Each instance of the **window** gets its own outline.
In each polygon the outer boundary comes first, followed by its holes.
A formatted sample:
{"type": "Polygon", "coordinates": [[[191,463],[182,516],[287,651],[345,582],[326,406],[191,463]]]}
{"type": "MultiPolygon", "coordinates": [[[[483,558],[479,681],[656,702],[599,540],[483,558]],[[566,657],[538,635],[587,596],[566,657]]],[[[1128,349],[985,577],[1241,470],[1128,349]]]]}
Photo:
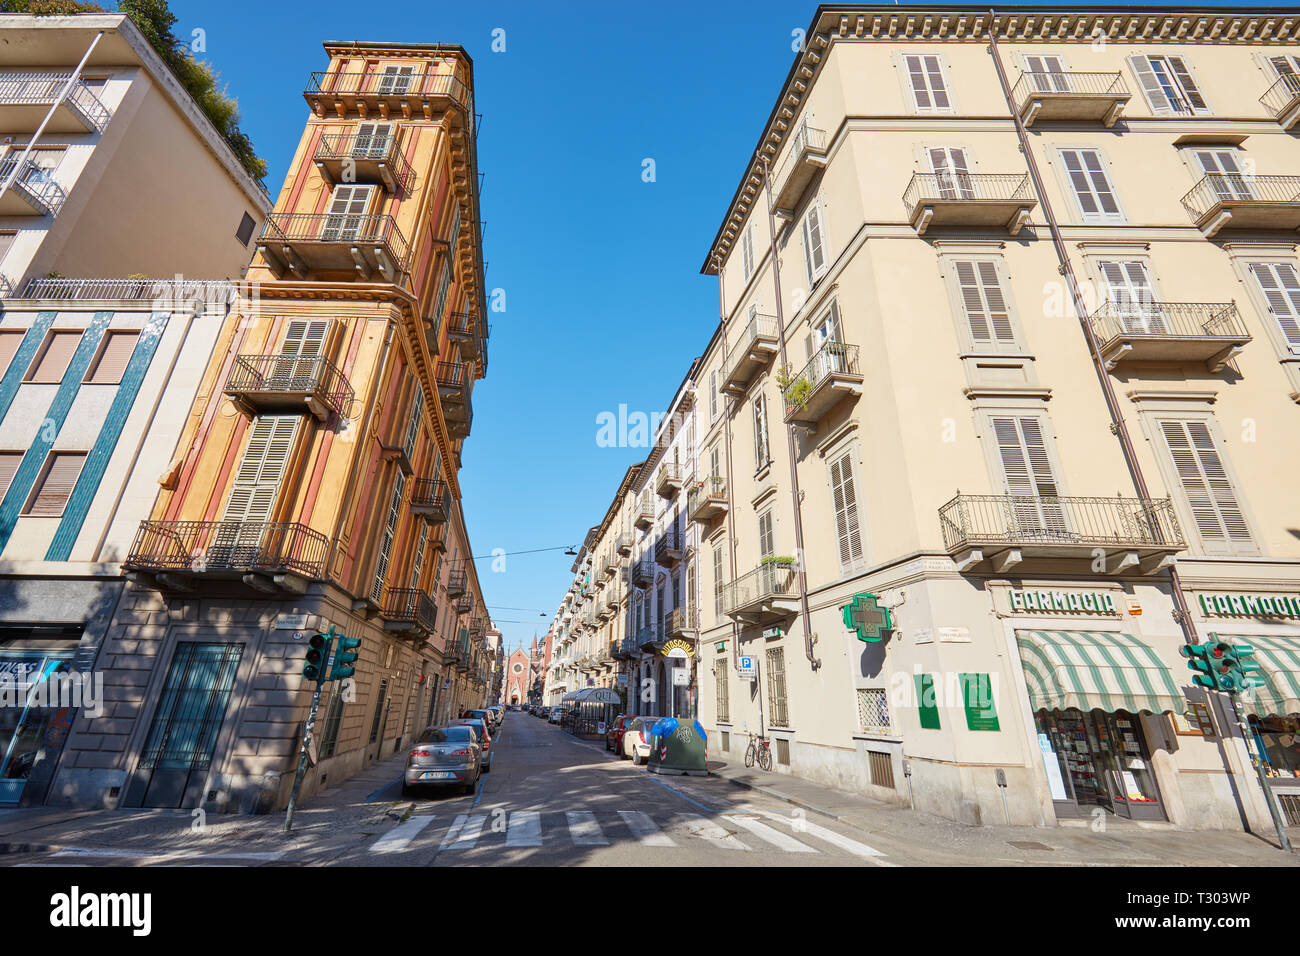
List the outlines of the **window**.
{"type": "Polygon", "coordinates": [[[755,453],[756,471],[763,469],[771,463],[770,449],[768,439],[766,404],[764,396],[760,394],[755,397],[754,404],[755,453]]]}
{"type": "Polygon", "coordinates": [[[725,581],[723,567],[723,546],[719,544],[713,547],[713,575],[715,606],[715,620],[720,622],[723,616],[723,594],[725,581]]]}
{"type": "Polygon", "coordinates": [[[10,231],[0,231],[0,262],[2,262],[17,236],[16,232],[10,231]]]}
{"type": "MultiPolygon", "coordinates": [[[[709,473],[709,477],[714,478],[722,478],[721,463],[721,452],[720,445],[715,443],[709,452],[710,469],[709,473]]],[[[712,485],[707,491],[713,493],[712,485]]]]}
{"type": "Polygon", "coordinates": [[[388,685],[388,679],[380,679],[378,693],[369,738],[369,743],[375,743],[382,732],[386,723],[385,707],[388,685]]]}
{"type": "Polygon", "coordinates": [[[242,214],[240,223],[236,233],[236,238],[242,245],[247,246],[252,236],[256,223],[252,216],[246,212],[242,214]]]}
{"type": "Polygon", "coordinates": [[[1069,81],[1065,73],[1063,61],[1059,56],[1025,55],[1024,60],[1027,72],[1031,78],[1032,87],[1037,92],[1069,92],[1069,81]]]}
{"type": "Polygon", "coordinates": [[[358,122],[353,140],[351,155],[356,158],[385,159],[393,136],[393,124],[385,122],[358,122]]]}
{"type": "Polygon", "coordinates": [[[908,55],[903,57],[904,66],[908,76],[914,103],[917,110],[924,111],[950,110],[951,106],[939,55],[908,55]]]}
{"type": "Polygon", "coordinates": [[[810,285],[816,283],[826,271],[827,263],[824,239],[824,224],[819,201],[815,200],[810,204],[802,224],[803,244],[807,276],[810,285]]]}
{"type": "Polygon", "coordinates": [[[354,240],[360,238],[364,222],[374,187],[370,185],[337,185],[334,191],[321,233],[321,239],[327,241],[354,240]]]}
{"type": "Polygon", "coordinates": [[[50,456],[23,514],[34,516],[61,516],[82,469],[86,456],[86,452],[54,452],[50,456]]]}
{"type": "Polygon", "coordinates": [[[417,381],[413,403],[410,413],[407,431],[403,445],[408,460],[413,456],[415,444],[419,431],[425,400],[422,388],[417,381]]]}
{"type": "Polygon", "coordinates": [[[710,412],[710,422],[716,421],[719,409],[718,397],[717,374],[717,370],[711,370],[709,378],[710,412]]]}
{"type": "Polygon", "coordinates": [[[958,260],[954,264],[958,287],[970,334],[972,345],[976,348],[1001,346],[1014,347],[1016,343],[1007,302],[1000,284],[996,262],[992,260],[958,260]]]}
{"type": "Polygon", "coordinates": [[[790,727],[790,722],[787,706],[783,648],[770,648],[765,653],[770,724],[780,727],[790,727]]]}
{"type": "Polygon", "coordinates": [[[203,771],[209,768],[233,688],[243,649],[241,644],[178,642],[144,747],[139,766],[143,769],[203,771]]]}
{"type": "Polygon", "coordinates": [[[965,149],[948,147],[929,147],[926,151],[936,182],[939,198],[972,200],[976,198],[972,180],[969,174],[969,163],[965,149]]]}
{"type": "Polygon", "coordinates": [[[1286,347],[1291,354],[1300,354],[1300,282],[1295,265],[1287,262],[1251,263],[1250,270],[1266,300],[1269,312],[1277,323],[1286,347]]]}
{"type": "Polygon", "coordinates": [[[1206,553],[1215,554],[1255,553],[1256,549],[1232,484],[1222,461],[1208,422],[1203,420],[1160,420],[1159,425],[1170,453],[1176,474],[1206,553]]]}
{"type": "Polygon", "coordinates": [[[761,557],[769,557],[775,554],[774,544],[772,511],[768,510],[759,515],[758,520],[759,547],[761,557]]]}
{"type": "Polygon", "coordinates": [[[729,695],[727,662],[725,658],[719,658],[716,665],[717,722],[729,722],[729,695]]]}
{"type": "Polygon", "coordinates": [[[749,224],[742,234],[742,260],[744,279],[747,281],[752,276],[754,264],[753,239],[753,225],[749,224]]]}
{"type": "Polygon", "coordinates": [[[0,377],[5,374],[24,338],[26,333],[22,331],[0,331],[0,377]]]}
{"type": "Polygon", "coordinates": [[[0,501],[4,497],[15,474],[24,456],[24,452],[0,452],[0,501]]]}
{"type": "Polygon", "coordinates": [[[1099,150],[1061,149],[1060,153],[1069,181],[1084,221],[1118,220],[1123,218],[1116,200],[1113,188],[1108,179],[1099,150]]]}
{"type": "Polygon", "coordinates": [[[379,92],[386,94],[398,94],[407,92],[411,89],[414,66],[386,66],[380,78],[379,92]]]}
{"type": "Polygon", "coordinates": [[[128,362],[134,350],[139,337],[139,331],[111,331],[106,334],[98,356],[85,380],[86,384],[103,384],[114,385],[120,383],[128,362]]]}
{"type": "Polygon", "coordinates": [[[1066,524],[1059,500],[1059,491],[1041,420],[1033,416],[993,416],[991,422],[1007,493],[1013,497],[1015,526],[1007,531],[1032,536],[1056,536],[1066,533],[1066,524]]]}
{"type": "Polygon", "coordinates": [[[400,510],[406,479],[405,473],[398,470],[385,524],[381,537],[375,575],[370,594],[371,599],[377,603],[381,600],[383,589],[392,549],[395,539],[400,510]]]}
{"type": "Polygon", "coordinates": [[[57,384],[61,382],[79,343],[83,333],[79,331],[53,331],[48,333],[35,359],[29,368],[25,381],[30,383],[49,384],[57,384]]]}
{"type": "Polygon", "coordinates": [[[332,757],[335,753],[342,715],[344,701],[343,696],[341,682],[333,681],[325,683],[325,692],[330,694],[320,741],[319,755],[322,760],[332,757]]]}
{"type": "Polygon", "coordinates": [[[451,260],[447,256],[442,263],[442,268],[432,313],[435,326],[440,328],[446,306],[453,269],[451,260]]]}
{"type": "Polygon", "coordinates": [[[877,733],[888,734],[891,730],[891,725],[886,688],[862,688],[857,690],[859,721],[860,730],[865,733],[877,733]]]}
{"type": "Polygon", "coordinates": [[[1134,55],[1129,57],[1130,65],[1142,88],[1152,111],[1158,114],[1189,114],[1198,112],[1209,113],[1208,106],[1199,91],[1183,58],[1176,56],[1154,56],[1134,55]]]}
{"type": "Polygon", "coordinates": [[[1098,268],[1105,286],[1106,301],[1114,305],[1129,331],[1162,333],[1167,331],[1163,318],[1154,309],[1154,292],[1149,274],[1142,260],[1103,260],[1098,262],[1098,268]]]}
{"type": "Polygon", "coordinates": [[[429,529],[428,522],[423,522],[411,572],[410,588],[415,589],[419,588],[424,561],[429,529]]]}
{"type": "Polygon", "coordinates": [[[860,565],[863,557],[862,539],[858,520],[851,451],[832,461],[830,467],[830,479],[839,549],[839,558],[842,571],[848,571],[860,565]]]}
{"type": "Polygon", "coordinates": [[[1239,151],[1231,147],[1217,147],[1215,148],[1196,148],[1191,151],[1197,166],[1220,201],[1245,201],[1255,198],[1250,186],[1251,177],[1243,173],[1238,161],[1239,151]]]}
{"type": "MultiPolygon", "coordinates": [[[[222,521],[262,523],[270,520],[272,512],[294,445],[301,419],[297,416],[259,416],[254,421],[223,515],[222,521]]],[[[254,528],[250,532],[256,540],[260,538],[260,532],[254,528]]]]}

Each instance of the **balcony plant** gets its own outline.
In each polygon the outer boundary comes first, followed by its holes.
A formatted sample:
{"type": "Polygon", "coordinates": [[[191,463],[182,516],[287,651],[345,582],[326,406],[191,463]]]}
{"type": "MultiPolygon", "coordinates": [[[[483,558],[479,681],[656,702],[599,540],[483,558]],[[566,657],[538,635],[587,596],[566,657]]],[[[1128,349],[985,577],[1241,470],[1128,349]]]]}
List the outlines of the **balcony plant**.
{"type": "Polygon", "coordinates": [[[787,414],[805,407],[812,390],[812,382],[806,377],[801,374],[797,376],[793,375],[790,366],[786,365],[776,371],[776,378],[781,388],[786,407],[787,414]]]}
{"type": "Polygon", "coordinates": [[[770,555],[762,558],[760,562],[760,566],[774,565],[787,566],[793,566],[796,559],[792,556],[780,556],[770,555]]]}

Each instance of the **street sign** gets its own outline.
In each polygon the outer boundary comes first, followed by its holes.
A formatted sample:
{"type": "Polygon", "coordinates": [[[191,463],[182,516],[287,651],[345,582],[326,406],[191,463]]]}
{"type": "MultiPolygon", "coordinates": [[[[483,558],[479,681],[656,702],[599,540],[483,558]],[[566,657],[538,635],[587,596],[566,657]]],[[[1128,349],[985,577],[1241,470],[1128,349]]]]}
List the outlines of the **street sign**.
{"type": "Polygon", "coordinates": [[[672,675],[672,682],[674,686],[688,686],[690,682],[690,675],[689,668],[685,667],[673,668],[672,675]]]}
{"type": "Polygon", "coordinates": [[[755,658],[748,656],[743,656],[739,658],[738,672],[741,680],[755,680],[757,671],[755,658]]]}

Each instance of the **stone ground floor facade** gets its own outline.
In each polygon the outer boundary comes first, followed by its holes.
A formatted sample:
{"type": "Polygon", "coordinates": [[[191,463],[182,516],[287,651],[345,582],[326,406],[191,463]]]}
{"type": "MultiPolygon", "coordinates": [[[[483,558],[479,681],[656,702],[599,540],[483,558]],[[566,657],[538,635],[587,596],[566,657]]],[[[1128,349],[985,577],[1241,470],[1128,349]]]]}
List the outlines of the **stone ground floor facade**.
{"type": "Polygon", "coordinates": [[[730,620],[705,612],[696,661],[700,720],[710,733],[710,755],[740,761],[750,733],[765,733],[771,742],[775,770],[967,823],[1047,826],[1104,813],[1188,829],[1243,829],[1272,833],[1271,817],[1249,754],[1265,752],[1278,804],[1300,819],[1300,657],[1300,569],[1288,562],[1180,561],[1184,587],[1200,638],[1242,641],[1256,646],[1270,686],[1241,706],[1248,733],[1242,734],[1227,697],[1197,688],[1179,648],[1184,644],[1167,575],[1062,575],[983,578],[962,575],[947,554],[917,554],[809,593],[813,666],[806,648],[802,615],[787,613],[741,626],[737,642],[730,620]],[[844,623],[842,608],[860,593],[872,593],[891,609],[893,629],[880,643],[863,643],[844,623]],[[736,666],[743,656],[756,663],[756,680],[742,679],[736,666]]]}
{"type": "MultiPolygon", "coordinates": [[[[301,677],[309,637],[327,629],[363,640],[352,681],[326,683],[316,719],[316,762],[305,775],[301,795],[309,797],[396,753],[428,724],[484,704],[487,691],[463,664],[447,659],[423,636],[386,631],[383,618],[354,609],[352,596],[318,581],[305,594],[277,597],[237,587],[170,593],[121,581],[54,587],[46,579],[13,579],[12,601],[25,621],[56,619],[94,612],[75,644],[75,667],[89,668],[102,683],[102,701],[94,714],[85,708],[61,711],[43,725],[46,746],[37,751],[40,787],[29,787],[19,803],[91,807],[202,807],[211,812],[266,812],[286,806],[297,765],[302,732],[315,685],[301,677]],[[70,595],[60,605],[51,594],[70,595]],[[87,604],[78,612],[68,601],[87,604]]],[[[27,652],[33,637],[0,647],[0,660],[27,652]]]]}

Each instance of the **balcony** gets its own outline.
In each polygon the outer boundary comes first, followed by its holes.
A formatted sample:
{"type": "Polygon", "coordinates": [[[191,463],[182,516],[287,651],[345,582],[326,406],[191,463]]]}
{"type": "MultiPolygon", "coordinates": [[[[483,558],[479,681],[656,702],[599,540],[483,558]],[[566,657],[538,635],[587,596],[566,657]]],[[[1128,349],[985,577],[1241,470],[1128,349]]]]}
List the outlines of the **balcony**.
{"type": "Polygon", "coordinates": [[[665,622],[665,633],[668,638],[691,638],[697,633],[698,620],[694,604],[676,608],[667,615],[665,622]]]}
{"type": "Polygon", "coordinates": [[[654,507],[650,497],[650,493],[648,489],[639,497],[634,513],[634,526],[641,530],[649,530],[654,524],[654,507]]]}
{"type": "Polygon", "coordinates": [[[320,115],[331,109],[338,113],[358,112],[364,115],[374,112],[385,118],[394,114],[406,116],[418,113],[422,118],[425,110],[441,112],[454,109],[452,121],[472,131],[474,123],[473,97],[470,88],[453,74],[437,74],[341,73],[325,71],[312,73],[304,92],[305,99],[315,114],[320,115]]]}
{"type": "Polygon", "coordinates": [[[644,653],[656,653],[663,645],[663,637],[657,625],[653,622],[645,625],[638,630],[635,639],[635,646],[644,653]]]}
{"type": "Polygon", "coordinates": [[[683,554],[683,543],[679,535],[671,531],[667,531],[655,543],[655,564],[670,570],[682,560],[683,554]]]}
{"type": "Polygon", "coordinates": [[[825,131],[801,123],[790,142],[789,152],[773,177],[775,192],[774,210],[779,214],[788,217],[793,217],[794,211],[811,181],[827,164],[827,136],[825,131]]]}
{"type": "Polygon", "coordinates": [[[634,544],[635,538],[631,532],[622,532],[617,535],[615,546],[616,550],[619,555],[626,556],[630,554],[634,544]]]}
{"type": "Polygon", "coordinates": [[[723,613],[741,623],[757,624],[792,616],[798,612],[798,574],[792,559],[772,559],[724,586],[722,594],[723,613]]]}
{"type": "Polygon", "coordinates": [[[448,571],[448,577],[446,587],[446,592],[449,598],[455,598],[464,594],[467,586],[467,571],[464,569],[457,569],[453,568],[448,571]]]}
{"type": "Polygon", "coordinates": [[[253,415],[272,412],[308,412],[322,422],[328,422],[333,415],[343,417],[355,397],[349,383],[340,370],[324,358],[253,354],[237,356],[223,390],[245,414],[253,415]]]}
{"type": "Polygon", "coordinates": [[[466,593],[462,593],[456,600],[454,605],[456,610],[459,614],[468,614],[473,610],[474,604],[474,599],[472,594],[466,593]]]}
{"type": "Polygon", "coordinates": [[[783,399],[785,406],[784,422],[814,427],[835,405],[848,396],[860,394],[863,380],[858,361],[858,346],[838,342],[828,341],[819,348],[800,372],[783,385],[783,399]]]}
{"type": "Polygon", "coordinates": [[[938,511],[945,545],[963,573],[1017,573],[1043,569],[1044,562],[1059,569],[1072,559],[1078,568],[1096,560],[1098,549],[1105,554],[1106,573],[1153,573],[1172,563],[1174,554],[1186,548],[1170,499],[1071,497],[1042,497],[1030,495],[957,495],[938,511]]]}
{"type": "Polygon", "coordinates": [[[450,502],[450,489],[445,481],[438,479],[422,479],[415,479],[409,483],[409,502],[412,513],[422,517],[431,525],[435,526],[447,520],[450,502]]]}
{"type": "Polygon", "coordinates": [[[779,352],[779,345],[777,320],[774,316],[755,314],[741,331],[740,335],[729,351],[724,365],[719,388],[722,393],[736,395],[743,394],[751,378],[779,352]]]}
{"type": "Polygon", "coordinates": [[[619,567],[618,562],[612,551],[602,556],[599,563],[599,569],[602,575],[609,576],[615,574],[619,567]]]}
{"type": "Polygon", "coordinates": [[[609,650],[609,655],[614,660],[624,660],[631,656],[633,648],[629,639],[610,641],[609,650]]]}
{"type": "Polygon", "coordinates": [[[1027,174],[978,174],[945,172],[941,173],[914,173],[903,197],[911,225],[923,236],[931,227],[969,227],[1004,230],[1011,234],[1018,234],[1029,222],[1030,214],[1037,204],[1032,195],[1027,174]]]}
{"type": "Polygon", "coordinates": [[[423,640],[431,636],[436,630],[436,606],[429,596],[418,589],[408,588],[389,588],[386,592],[381,612],[385,630],[423,640]]]}
{"type": "Polygon", "coordinates": [[[1300,74],[1284,74],[1275,81],[1259,100],[1284,129],[1290,130],[1300,122],[1300,74]]]}
{"type": "Polygon", "coordinates": [[[403,155],[398,144],[398,137],[395,129],[391,135],[358,135],[354,133],[322,135],[314,155],[314,162],[321,175],[331,187],[340,182],[367,184],[383,184],[390,194],[408,192],[414,177],[414,171],[403,155]]]}
{"type": "Polygon", "coordinates": [[[288,271],[304,280],[315,274],[351,274],[368,281],[377,271],[387,282],[398,282],[408,270],[408,248],[406,240],[391,216],[383,215],[361,215],[330,213],[273,213],[265,222],[258,244],[258,249],[277,278],[283,278],[288,271]]]}
{"type": "Polygon", "coordinates": [[[1300,175],[1256,175],[1212,173],[1207,175],[1183,197],[1182,204],[1205,237],[1212,237],[1225,229],[1242,229],[1295,231],[1300,228],[1300,175]]]}
{"type": "Polygon", "coordinates": [[[729,505],[725,478],[714,476],[694,484],[688,491],[687,500],[687,514],[690,520],[707,525],[713,518],[727,513],[729,505]]]}
{"type": "Polygon", "coordinates": [[[1031,128],[1037,121],[1092,122],[1099,122],[1106,128],[1113,127],[1131,96],[1121,73],[1063,72],[1026,72],[1020,78],[1013,90],[1013,98],[1024,125],[1031,128]]]}
{"type": "Polygon", "coordinates": [[[1173,364],[1204,363],[1209,371],[1215,372],[1242,350],[1251,337],[1234,303],[1191,303],[1151,302],[1126,304],[1110,302],[1102,306],[1090,319],[1107,370],[1112,370],[1122,361],[1164,362],[1173,364]]]}
{"type": "Polygon", "coordinates": [[[634,586],[644,588],[652,586],[654,579],[654,566],[646,557],[632,563],[631,579],[634,586]]]}
{"type": "MultiPolygon", "coordinates": [[[[37,165],[29,158],[25,162],[10,186],[0,198],[0,216],[37,217],[57,215],[66,199],[66,194],[62,187],[52,180],[48,170],[37,165]]],[[[18,167],[20,154],[7,157],[0,161],[0,185],[7,183],[18,167]]]]}
{"type": "Polygon", "coordinates": [[[470,623],[467,630],[471,638],[480,639],[486,634],[486,620],[481,617],[475,617],[470,623]]]}
{"type": "Polygon", "coordinates": [[[473,357],[477,355],[477,350],[480,340],[477,330],[478,321],[472,313],[466,312],[452,312],[447,317],[447,329],[449,340],[460,343],[460,351],[462,356],[473,357]]]}
{"type": "Polygon", "coordinates": [[[0,299],[5,298],[9,298],[13,296],[13,285],[6,275],[0,274],[0,299]]]}
{"type": "Polygon", "coordinates": [[[73,78],[71,71],[41,71],[0,72],[0,129],[16,133],[35,133],[53,104],[59,103],[45,127],[46,133],[94,133],[103,131],[110,116],[109,111],[80,77],[67,86],[73,78]],[[67,93],[60,102],[59,97],[66,87],[67,93]]]}
{"type": "Polygon", "coordinates": [[[151,575],[160,586],[177,590],[192,590],[197,581],[240,579],[255,589],[272,593],[282,590],[302,592],[308,580],[325,578],[330,543],[325,536],[304,525],[293,523],[236,521],[159,521],[143,520],[123,567],[140,583],[147,583],[151,575]]]}
{"type": "Polygon", "coordinates": [[[656,491],[660,497],[671,500],[679,493],[682,485],[682,469],[678,463],[665,463],[659,470],[656,483],[656,491]]]}

